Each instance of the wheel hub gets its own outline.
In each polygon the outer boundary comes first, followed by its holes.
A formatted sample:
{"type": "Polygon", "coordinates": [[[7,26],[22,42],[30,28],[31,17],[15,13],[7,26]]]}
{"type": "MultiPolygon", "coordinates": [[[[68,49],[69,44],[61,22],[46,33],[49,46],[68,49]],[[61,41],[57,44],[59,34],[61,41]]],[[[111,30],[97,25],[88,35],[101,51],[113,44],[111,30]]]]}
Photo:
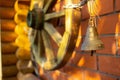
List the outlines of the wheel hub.
{"type": "Polygon", "coordinates": [[[37,8],[33,9],[33,10],[28,12],[27,18],[27,22],[28,26],[34,29],[41,30],[43,29],[44,23],[44,14],[43,10],[39,8],[37,8]]]}

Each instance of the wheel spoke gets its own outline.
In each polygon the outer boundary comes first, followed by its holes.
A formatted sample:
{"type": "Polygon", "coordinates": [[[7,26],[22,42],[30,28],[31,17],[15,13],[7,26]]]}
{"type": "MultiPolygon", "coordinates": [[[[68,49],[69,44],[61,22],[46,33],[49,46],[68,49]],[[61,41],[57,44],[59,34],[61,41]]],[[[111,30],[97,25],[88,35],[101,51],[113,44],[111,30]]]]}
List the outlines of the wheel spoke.
{"type": "Polygon", "coordinates": [[[33,52],[32,50],[34,57],[35,55],[35,61],[36,59],[37,63],[42,64],[40,63],[44,60],[40,60],[43,59],[43,58],[45,54],[43,53],[45,53],[44,48],[43,42],[42,38],[41,33],[40,31],[37,31],[36,37],[35,37],[33,45],[32,43],[32,48],[33,52]]]}
{"type": "Polygon", "coordinates": [[[60,47],[58,51],[57,57],[58,61],[62,61],[62,60],[64,57],[67,50],[68,44],[69,44],[70,34],[69,32],[65,32],[63,36],[63,39],[61,43],[63,45],[60,45],[60,47]]]}
{"type": "Polygon", "coordinates": [[[44,45],[42,37],[42,32],[38,30],[38,42],[37,40],[38,44],[38,53],[40,57],[44,57],[45,55],[44,45]]]}
{"type": "Polygon", "coordinates": [[[47,0],[47,2],[44,8],[44,12],[46,13],[49,7],[53,0],[47,0]]]}
{"type": "Polygon", "coordinates": [[[52,62],[55,60],[52,47],[50,40],[50,36],[48,34],[45,30],[42,30],[42,35],[45,48],[46,55],[47,61],[51,61],[49,62],[53,61],[52,62]]]}
{"type": "Polygon", "coordinates": [[[61,17],[65,15],[64,9],[63,11],[50,13],[45,15],[45,21],[53,18],[61,17]]]}
{"type": "Polygon", "coordinates": [[[35,30],[31,28],[30,28],[28,32],[28,37],[30,41],[30,45],[33,45],[34,42],[36,37],[37,31],[38,30],[35,30]]]}
{"type": "Polygon", "coordinates": [[[59,46],[60,46],[62,38],[61,34],[54,28],[52,24],[46,22],[44,28],[52,38],[57,44],[59,46]]]}

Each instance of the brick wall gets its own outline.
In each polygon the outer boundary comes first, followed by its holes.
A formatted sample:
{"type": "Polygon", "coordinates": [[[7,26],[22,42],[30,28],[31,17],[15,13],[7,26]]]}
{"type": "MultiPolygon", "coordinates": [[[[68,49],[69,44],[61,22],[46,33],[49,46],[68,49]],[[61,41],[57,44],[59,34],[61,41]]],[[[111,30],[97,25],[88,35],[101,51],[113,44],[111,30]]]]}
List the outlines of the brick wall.
{"type": "Polygon", "coordinates": [[[98,20],[98,27],[97,27],[99,35],[105,46],[106,47],[102,50],[97,51],[92,57],[90,54],[90,52],[82,52],[80,49],[82,43],[84,39],[83,35],[85,35],[87,27],[89,15],[88,16],[87,7],[85,6],[83,7],[82,12],[82,17],[83,21],[82,21],[80,26],[79,35],[76,47],[70,60],[62,69],[53,71],[48,71],[46,72],[41,69],[40,71],[41,77],[47,80],[120,80],[120,0],[96,0],[96,2],[98,9],[98,13],[100,17],[98,20]]]}

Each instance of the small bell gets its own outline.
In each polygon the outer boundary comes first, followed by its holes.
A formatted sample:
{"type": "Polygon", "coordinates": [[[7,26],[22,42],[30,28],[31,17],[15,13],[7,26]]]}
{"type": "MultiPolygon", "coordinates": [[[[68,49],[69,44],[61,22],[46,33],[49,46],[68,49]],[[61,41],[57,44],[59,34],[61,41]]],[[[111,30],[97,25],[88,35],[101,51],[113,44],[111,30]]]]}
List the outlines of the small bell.
{"type": "Polygon", "coordinates": [[[98,36],[98,33],[96,27],[96,17],[95,16],[91,16],[89,20],[89,22],[86,34],[84,41],[82,45],[81,50],[87,51],[91,51],[92,55],[96,50],[103,49],[104,48],[104,44],[103,43],[98,36]]]}

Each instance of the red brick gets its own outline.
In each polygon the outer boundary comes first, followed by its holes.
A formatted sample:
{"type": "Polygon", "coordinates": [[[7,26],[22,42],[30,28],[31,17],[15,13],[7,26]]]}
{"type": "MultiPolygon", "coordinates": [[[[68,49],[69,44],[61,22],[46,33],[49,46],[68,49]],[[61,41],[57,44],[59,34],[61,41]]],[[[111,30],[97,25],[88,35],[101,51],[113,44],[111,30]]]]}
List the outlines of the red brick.
{"type": "Polygon", "coordinates": [[[85,73],[86,77],[85,75],[85,80],[117,80],[117,78],[114,78],[110,76],[99,73],[94,71],[90,71],[86,70],[85,73]]]}
{"type": "MultiPolygon", "coordinates": [[[[113,0],[96,0],[96,6],[94,8],[95,12],[99,15],[100,15],[108,13],[113,12],[113,0]],[[108,4],[109,3],[109,5],[105,5],[108,4]]],[[[83,6],[82,11],[82,19],[90,18],[89,17],[89,15],[87,6],[83,6]]]]}
{"type": "MultiPolygon", "coordinates": [[[[115,14],[111,15],[102,17],[98,20],[98,28],[97,26],[99,34],[105,34],[116,33],[117,31],[118,30],[119,30],[120,27],[119,14],[115,14]]],[[[120,31],[118,31],[119,33],[120,33],[120,31]]]]}
{"type": "Polygon", "coordinates": [[[120,0],[116,0],[116,4],[115,8],[116,6],[116,11],[119,11],[120,9],[120,0]]]}
{"type": "Polygon", "coordinates": [[[99,74],[95,72],[91,71],[85,71],[84,76],[85,80],[101,80],[101,78],[99,74]]]}
{"type": "MultiPolygon", "coordinates": [[[[68,65],[63,68],[63,72],[68,74],[69,76],[69,80],[83,80],[84,79],[83,74],[84,74],[84,70],[79,68],[74,67],[69,65],[68,65]]],[[[61,80],[62,80],[62,79],[61,78],[61,80]]]]}
{"type": "Polygon", "coordinates": [[[84,20],[86,21],[82,21],[79,29],[78,37],[76,45],[76,50],[79,51],[80,51],[81,45],[83,40],[82,36],[86,34],[86,32],[88,24],[88,20],[84,20]]]}
{"type": "Polygon", "coordinates": [[[89,18],[88,8],[86,4],[85,6],[82,7],[81,11],[82,15],[82,19],[85,19],[89,18]]]}
{"type": "Polygon", "coordinates": [[[109,36],[107,37],[101,37],[102,42],[103,40],[104,45],[104,49],[100,50],[97,50],[97,53],[104,54],[116,54],[116,42],[114,41],[116,41],[114,36],[109,36]]]}
{"type": "Polygon", "coordinates": [[[102,75],[101,73],[100,77],[101,75],[101,80],[116,80],[118,79],[107,75],[102,75]]]}
{"type": "Polygon", "coordinates": [[[96,60],[96,56],[92,56],[89,54],[82,53],[84,54],[76,53],[74,52],[72,56],[70,62],[71,60],[71,64],[75,64],[76,66],[88,68],[97,70],[95,69],[97,69],[97,65],[96,62],[97,64],[96,60]]]}
{"type": "Polygon", "coordinates": [[[86,34],[86,33],[88,26],[88,20],[84,20],[86,21],[82,21],[79,29],[79,35],[80,37],[86,34]]]}
{"type": "Polygon", "coordinates": [[[98,14],[100,15],[108,13],[113,12],[113,0],[96,0],[96,5],[98,14]]]}
{"type": "Polygon", "coordinates": [[[120,62],[119,64],[120,60],[120,57],[110,56],[100,56],[98,57],[99,61],[98,59],[99,63],[98,61],[99,66],[99,70],[106,73],[111,74],[118,76],[120,76],[120,62]]]}

